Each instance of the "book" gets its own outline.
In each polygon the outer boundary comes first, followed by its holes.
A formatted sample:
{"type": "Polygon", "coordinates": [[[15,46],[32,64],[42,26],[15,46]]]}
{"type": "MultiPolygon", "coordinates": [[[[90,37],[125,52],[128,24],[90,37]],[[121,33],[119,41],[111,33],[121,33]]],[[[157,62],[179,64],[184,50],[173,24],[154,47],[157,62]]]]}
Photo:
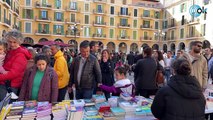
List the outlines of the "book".
{"type": "Polygon", "coordinates": [[[127,101],[131,100],[133,98],[130,94],[126,93],[122,93],[121,92],[120,97],[127,101]]]}
{"type": "Polygon", "coordinates": [[[98,115],[96,116],[87,116],[82,119],[84,120],[104,120],[102,116],[98,115]]]}
{"type": "Polygon", "coordinates": [[[93,94],[92,99],[95,103],[99,103],[107,101],[106,100],[106,99],[104,95],[94,95],[93,94]]]}
{"type": "Polygon", "coordinates": [[[92,112],[97,111],[97,108],[94,106],[86,106],[88,107],[84,107],[86,113],[87,112],[92,112]]]}
{"type": "Polygon", "coordinates": [[[96,104],[90,99],[85,99],[84,102],[85,102],[85,106],[92,106],[96,104]]]}
{"type": "Polygon", "coordinates": [[[119,107],[114,107],[110,108],[110,109],[115,116],[121,116],[125,115],[125,110],[119,107]]]}
{"type": "Polygon", "coordinates": [[[80,100],[73,100],[73,102],[70,102],[74,105],[72,106],[82,106],[82,108],[85,104],[84,100],[82,99],[78,99],[80,100]]]}
{"type": "Polygon", "coordinates": [[[10,114],[7,114],[6,118],[8,119],[15,118],[21,118],[23,110],[24,109],[14,109],[16,110],[12,110],[8,113],[10,114]]]}
{"type": "Polygon", "coordinates": [[[24,107],[25,102],[23,101],[17,101],[19,102],[14,102],[13,101],[11,110],[16,109],[23,109],[24,107]]]}

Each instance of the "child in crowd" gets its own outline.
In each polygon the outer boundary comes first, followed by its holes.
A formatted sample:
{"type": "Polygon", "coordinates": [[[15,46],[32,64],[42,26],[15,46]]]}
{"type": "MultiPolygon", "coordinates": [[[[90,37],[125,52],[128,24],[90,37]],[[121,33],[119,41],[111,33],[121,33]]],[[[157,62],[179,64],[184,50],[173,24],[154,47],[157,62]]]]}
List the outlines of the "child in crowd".
{"type": "Polygon", "coordinates": [[[134,86],[129,79],[126,78],[126,74],[127,72],[125,68],[126,67],[117,67],[115,70],[115,75],[116,81],[113,86],[100,85],[99,87],[103,90],[104,90],[113,94],[114,95],[119,96],[121,92],[122,93],[127,93],[131,95],[133,95],[133,92],[134,86]]]}
{"type": "Polygon", "coordinates": [[[0,74],[4,74],[8,71],[5,71],[5,69],[3,67],[4,60],[6,55],[5,50],[6,52],[6,48],[5,41],[4,43],[1,39],[0,42],[0,74]]]}

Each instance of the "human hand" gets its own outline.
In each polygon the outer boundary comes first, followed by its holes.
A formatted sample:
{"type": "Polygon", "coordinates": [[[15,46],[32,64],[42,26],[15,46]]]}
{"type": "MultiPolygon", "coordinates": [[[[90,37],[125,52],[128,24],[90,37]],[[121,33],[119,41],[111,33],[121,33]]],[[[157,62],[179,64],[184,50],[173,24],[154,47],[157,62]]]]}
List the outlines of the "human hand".
{"type": "Polygon", "coordinates": [[[103,62],[107,62],[107,58],[105,56],[103,59],[103,62]]]}
{"type": "Polygon", "coordinates": [[[101,87],[99,86],[103,84],[99,83],[98,83],[98,87],[101,87]]]}
{"type": "Polygon", "coordinates": [[[72,86],[72,88],[76,88],[74,83],[72,86]]]}

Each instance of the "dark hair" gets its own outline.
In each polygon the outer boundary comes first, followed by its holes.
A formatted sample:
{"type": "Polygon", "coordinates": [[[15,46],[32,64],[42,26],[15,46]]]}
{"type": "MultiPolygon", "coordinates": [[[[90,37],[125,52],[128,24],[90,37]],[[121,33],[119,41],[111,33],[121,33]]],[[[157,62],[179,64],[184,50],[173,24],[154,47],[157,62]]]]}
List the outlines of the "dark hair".
{"type": "Polygon", "coordinates": [[[0,40],[0,45],[4,47],[6,51],[6,42],[5,42],[2,40],[0,40]]]}
{"type": "Polygon", "coordinates": [[[193,41],[192,43],[191,41],[190,48],[193,46],[196,46],[198,43],[201,44],[203,43],[200,41],[193,41]]]}
{"type": "Polygon", "coordinates": [[[103,51],[102,49],[101,58],[102,60],[103,58],[103,52],[107,52],[109,56],[108,60],[109,59],[111,59],[111,56],[109,55],[111,55],[108,49],[104,49],[103,51]]]}
{"type": "Polygon", "coordinates": [[[43,54],[37,54],[34,59],[36,65],[39,60],[43,60],[47,62],[47,65],[49,63],[49,59],[47,55],[43,54]]]}
{"type": "Polygon", "coordinates": [[[148,55],[146,56],[151,56],[152,54],[152,49],[150,47],[146,47],[144,50],[144,54],[148,55]]]}
{"type": "Polygon", "coordinates": [[[121,66],[117,67],[116,66],[115,71],[116,71],[120,74],[124,74],[126,76],[127,71],[125,67],[121,66]]]}
{"type": "Polygon", "coordinates": [[[81,48],[85,48],[89,47],[89,41],[85,40],[86,41],[81,42],[80,47],[81,48]]]}
{"type": "Polygon", "coordinates": [[[163,55],[161,51],[157,51],[158,55],[158,61],[163,60],[164,60],[164,59],[163,55]]]}
{"type": "Polygon", "coordinates": [[[176,74],[181,75],[190,75],[191,73],[191,67],[189,61],[185,60],[187,59],[180,58],[180,59],[175,60],[172,65],[172,67],[174,70],[176,74]]]}
{"type": "Polygon", "coordinates": [[[90,47],[90,49],[97,44],[99,43],[95,41],[91,41],[89,45],[90,47]]]}
{"type": "Polygon", "coordinates": [[[46,53],[47,50],[50,49],[50,46],[46,45],[45,44],[42,48],[42,52],[45,53],[46,53]]]}

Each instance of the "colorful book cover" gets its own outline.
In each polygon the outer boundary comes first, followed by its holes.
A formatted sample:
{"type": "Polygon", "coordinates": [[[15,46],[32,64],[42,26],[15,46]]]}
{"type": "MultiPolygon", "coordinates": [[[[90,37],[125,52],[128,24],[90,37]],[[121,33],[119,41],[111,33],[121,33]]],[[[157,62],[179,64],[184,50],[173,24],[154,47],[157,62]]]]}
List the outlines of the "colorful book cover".
{"type": "Polygon", "coordinates": [[[94,106],[88,106],[84,107],[84,108],[86,112],[91,112],[89,111],[93,112],[91,111],[97,111],[97,108],[94,106]]]}
{"type": "Polygon", "coordinates": [[[47,111],[50,110],[50,112],[52,107],[51,103],[47,103],[49,102],[45,103],[38,103],[37,112],[47,111]]]}
{"type": "Polygon", "coordinates": [[[10,109],[18,108],[16,109],[20,108],[23,108],[25,103],[24,101],[19,101],[17,102],[13,102],[12,104],[12,108],[10,109]]]}
{"type": "Polygon", "coordinates": [[[113,107],[109,109],[113,112],[112,113],[116,114],[119,113],[125,113],[125,110],[119,107],[113,107]]]}
{"type": "Polygon", "coordinates": [[[84,102],[85,102],[85,106],[91,106],[96,104],[90,99],[85,99],[84,102]]]}
{"type": "Polygon", "coordinates": [[[16,110],[11,110],[9,113],[9,115],[8,113],[6,118],[8,119],[9,118],[21,118],[23,110],[24,109],[14,109],[16,110]]]}
{"type": "Polygon", "coordinates": [[[104,120],[102,116],[98,115],[96,116],[88,116],[83,118],[83,120],[104,120]]]}

